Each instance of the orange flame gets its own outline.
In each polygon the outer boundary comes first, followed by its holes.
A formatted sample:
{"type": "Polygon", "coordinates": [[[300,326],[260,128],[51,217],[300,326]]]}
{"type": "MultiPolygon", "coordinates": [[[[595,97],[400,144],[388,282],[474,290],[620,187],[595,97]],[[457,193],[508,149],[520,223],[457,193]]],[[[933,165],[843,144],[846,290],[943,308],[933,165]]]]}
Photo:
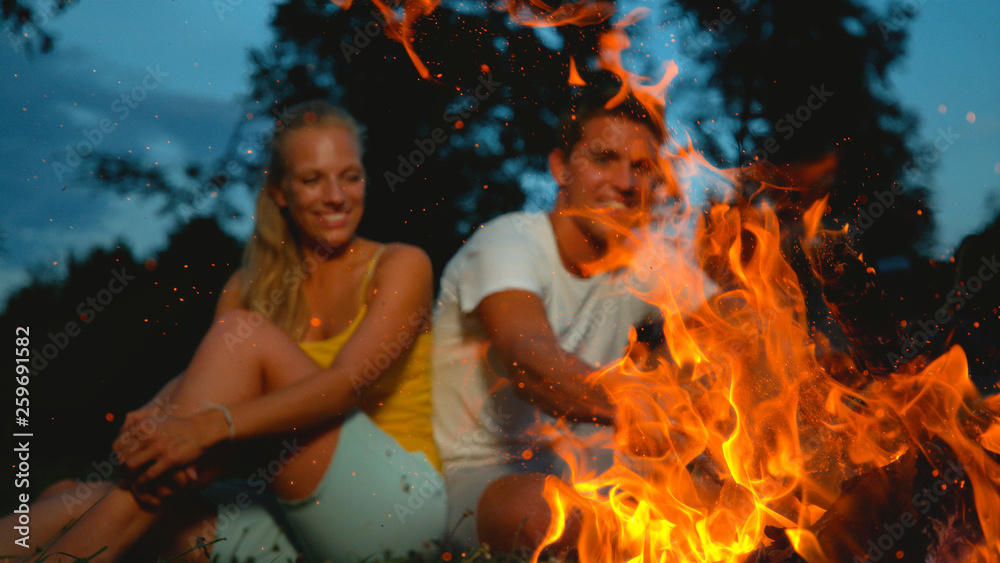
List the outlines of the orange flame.
{"type": "Polygon", "coordinates": [[[586,26],[603,22],[615,12],[614,2],[596,2],[589,0],[583,0],[561,4],[557,9],[540,0],[511,0],[505,5],[500,5],[499,10],[508,12],[516,23],[530,27],[550,27],[566,25],[586,26]]]}
{"type": "Polygon", "coordinates": [[[429,71],[414,50],[413,25],[416,20],[432,13],[439,3],[439,0],[404,0],[403,5],[403,17],[401,21],[395,11],[383,0],[372,0],[380,12],[387,24],[386,33],[388,37],[397,41],[403,45],[414,66],[422,78],[430,79],[429,71]]]}
{"type": "MultiPolygon", "coordinates": [[[[973,436],[963,421],[975,418],[974,408],[997,410],[997,399],[982,402],[969,378],[964,353],[956,347],[917,373],[902,373],[858,391],[834,381],[817,359],[805,320],[805,303],[796,275],[780,253],[781,233],[775,211],[766,203],[755,206],[713,205],[702,222],[693,245],[712,280],[680,257],[688,244],[651,228],[634,235],[642,245],[636,264],[651,275],[635,291],[660,308],[664,318],[666,349],[651,352],[632,347],[628,356],[591,376],[606,385],[617,404],[614,466],[597,476],[568,446],[561,453],[572,467],[572,486],[548,486],[546,496],[555,513],[582,512],[585,525],[577,544],[580,561],[738,561],[765,543],[764,526],[783,527],[793,548],[808,561],[832,561],[820,538],[810,529],[838,497],[845,481],[888,463],[933,438],[945,442],[960,462],[971,487],[986,539],[977,549],[987,561],[1000,555],[1000,532],[993,523],[1000,521],[1000,467],[983,449],[997,450],[1000,428],[996,421],[973,436]],[[687,311],[680,305],[698,293],[704,304],[687,311]]],[[[809,234],[817,232],[824,198],[804,214],[809,234]]],[[[555,541],[563,531],[555,522],[546,541],[555,541]]]]}
{"type": "Polygon", "coordinates": [[[583,86],[587,84],[581,77],[578,72],[574,58],[570,57],[569,74],[568,84],[574,86],[583,86]]]}
{"type": "MultiPolygon", "coordinates": [[[[439,0],[402,0],[402,7],[403,14],[401,19],[395,8],[400,6],[400,1],[396,0],[392,6],[384,0],[371,0],[375,5],[383,18],[386,25],[385,33],[387,37],[400,43],[405,49],[415,68],[423,79],[430,79],[430,72],[417,54],[414,47],[413,26],[418,19],[432,13],[439,4],[439,0]]],[[[353,4],[353,0],[330,0],[333,4],[344,10],[349,9],[353,4]]]]}
{"type": "MultiPolygon", "coordinates": [[[[715,203],[698,222],[691,212],[655,212],[647,227],[628,234],[630,253],[608,258],[611,264],[631,263],[633,272],[646,275],[633,289],[663,313],[664,348],[647,351],[634,341],[626,356],[591,375],[608,389],[617,406],[613,466],[600,472],[578,456],[569,439],[555,442],[572,470],[570,482],[548,478],[544,494],[555,517],[533,560],[565,533],[565,516],[576,511],[583,516],[577,547],[580,562],[737,562],[770,540],[763,534],[767,525],[782,528],[795,551],[810,562],[831,561],[830,545],[811,528],[835,505],[845,481],[886,466],[934,439],[946,444],[961,465],[967,480],[950,486],[971,486],[984,537],[975,548],[984,561],[1000,559],[1000,466],[987,452],[1000,453],[1000,397],[981,399],[969,379],[964,352],[956,347],[920,369],[915,361],[896,374],[858,389],[838,383],[819,359],[805,319],[806,306],[796,273],[781,255],[782,231],[776,210],[767,204],[748,204],[771,185],[760,182],[761,190],[738,204],[715,203]]],[[[664,119],[667,86],[679,70],[671,61],[656,83],[627,70],[621,55],[631,44],[623,27],[641,19],[645,12],[635,10],[601,38],[598,66],[619,76],[623,86],[609,107],[634,94],[655,119],[664,119]]],[[[511,0],[503,6],[515,22],[528,26],[587,25],[605,21],[613,12],[612,2],[570,2],[555,8],[540,0],[511,0]]],[[[684,202],[693,177],[733,190],[738,171],[712,168],[690,143],[671,139],[672,149],[662,158],[673,173],[666,181],[669,195],[684,202]]],[[[386,34],[403,44],[420,75],[430,77],[413,48],[412,24],[435,9],[437,0],[405,0],[402,19],[384,0],[373,0],[390,26],[386,34]]],[[[806,239],[820,234],[825,197],[802,215],[806,239]]],[[[819,185],[836,162],[831,156],[808,170],[819,185]]],[[[569,83],[583,85],[574,58],[569,59],[569,83]]],[[[345,8],[352,0],[333,0],[345,8]]],[[[805,188],[786,189],[808,195],[805,188]]]]}
{"type": "Polygon", "coordinates": [[[649,10],[637,9],[631,12],[618,24],[600,38],[600,57],[598,63],[599,67],[615,74],[621,79],[622,85],[617,96],[607,102],[607,107],[614,107],[621,103],[631,94],[641,102],[655,119],[663,121],[667,86],[678,73],[678,67],[672,60],[667,63],[662,76],[656,84],[645,84],[646,79],[627,70],[622,61],[622,52],[632,46],[624,27],[642,19],[649,10]]]}
{"type": "MultiPolygon", "coordinates": [[[[510,0],[506,5],[502,4],[497,8],[509,13],[513,21],[521,25],[532,27],[550,27],[566,25],[586,26],[603,22],[614,13],[614,3],[583,0],[573,3],[567,3],[555,8],[540,0],[510,0]]],[[[423,79],[431,79],[429,70],[417,54],[414,45],[413,27],[416,21],[432,13],[439,6],[440,0],[395,0],[392,5],[385,0],[372,0],[384,19],[386,26],[386,35],[403,46],[415,68],[423,79]],[[402,7],[402,17],[397,12],[396,7],[402,7]]],[[[330,0],[341,9],[348,9],[353,5],[353,0],[330,0]]]]}

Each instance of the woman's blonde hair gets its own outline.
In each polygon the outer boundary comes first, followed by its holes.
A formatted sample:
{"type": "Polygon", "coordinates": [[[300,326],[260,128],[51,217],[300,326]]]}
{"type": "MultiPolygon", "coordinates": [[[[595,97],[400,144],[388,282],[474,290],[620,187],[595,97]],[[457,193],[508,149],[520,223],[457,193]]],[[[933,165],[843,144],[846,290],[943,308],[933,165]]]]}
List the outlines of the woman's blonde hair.
{"type": "Polygon", "coordinates": [[[242,267],[241,305],[248,310],[258,312],[298,341],[302,338],[307,320],[307,307],[301,291],[301,284],[315,268],[316,264],[304,259],[299,247],[299,233],[287,212],[278,204],[273,195],[273,188],[282,188],[287,170],[284,142],[290,132],[302,129],[340,127],[355,137],[359,146],[363,145],[364,128],[345,111],[324,101],[318,100],[298,104],[284,112],[276,123],[271,144],[271,154],[264,181],[256,202],[256,221],[254,231],[245,248],[242,267]]]}

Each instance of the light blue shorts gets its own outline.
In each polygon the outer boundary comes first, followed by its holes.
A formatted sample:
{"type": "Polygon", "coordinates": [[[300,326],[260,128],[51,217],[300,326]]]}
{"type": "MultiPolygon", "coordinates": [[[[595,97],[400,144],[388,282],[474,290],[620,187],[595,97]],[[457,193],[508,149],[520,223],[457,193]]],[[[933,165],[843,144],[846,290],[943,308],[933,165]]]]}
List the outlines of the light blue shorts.
{"type": "Polygon", "coordinates": [[[447,499],[442,478],[423,452],[409,452],[358,410],[344,421],[334,457],[317,489],[308,498],[294,501],[279,501],[310,562],[356,563],[363,560],[380,560],[383,556],[402,557],[412,551],[425,553],[435,549],[434,541],[444,539],[447,513],[447,499]]]}
{"type": "Polygon", "coordinates": [[[277,501],[270,492],[254,486],[247,480],[230,479],[211,484],[202,491],[202,495],[217,506],[215,530],[207,529],[202,537],[218,540],[211,546],[212,552],[211,561],[222,563],[242,563],[255,562],[278,563],[295,563],[299,550],[289,537],[286,520],[277,501]]]}
{"type": "Polygon", "coordinates": [[[233,520],[246,540],[216,544],[220,562],[245,561],[248,553],[256,553],[257,561],[294,561],[295,544],[300,545],[310,563],[354,563],[406,556],[410,552],[428,553],[444,538],[447,514],[447,500],[442,476],[430,463],[423,452],[408,452],[360,411],[356,411],[344,421],[334,457],[316,490],[307,498],[291,501],[277,500],[281,509],[277,515],[266,502],[253,503],[254,510],[245,509],[233,520]],[[249,517],[248,528],[244,533],[243,516],[249,517]],[[292,532],[286,535],[281,528],[286,525],[292,532]],[[230,555],[230,547],[240,547],[230,555]],[[295,543],[287,536],[294,535],[295,543]]]}

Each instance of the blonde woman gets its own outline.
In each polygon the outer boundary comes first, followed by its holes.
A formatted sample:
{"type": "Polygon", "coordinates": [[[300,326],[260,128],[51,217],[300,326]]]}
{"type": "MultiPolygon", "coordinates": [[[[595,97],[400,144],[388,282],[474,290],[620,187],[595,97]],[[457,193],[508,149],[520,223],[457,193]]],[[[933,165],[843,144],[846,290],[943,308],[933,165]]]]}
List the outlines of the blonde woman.
{"type": "Polygon", "coordinates": [[[402,244],[381,244],[355,235],[365,207],[365,173],[361,161],[362,129],[348,114],[323,102],[313,102],[290,109],[291,119],[278,124],[266,183],[258,199],[255,231],[247,246],[242,267],[228,282],[218,304],[216,319],[185,372],[160,391],[159,401],[130,414],[114,448],[131,478],[132,491],[117,486],[50,550],[86,555],[107,544],[106,559],[117,560],[150,529],[169,529],[169,536],[210,537],[209,530],[228,540],[213,545],[212,560],[294,557],[294,550],[275,522],[284,517],[309,561],[355,561],[422,550],[444,534],[446,504],[430,427],[429,333],[426,326],[432,294],[431,265],[422,250],[402,244]],[[207,493],[220,507],[217,520],[156,520],[176,502],[168,499],[162,510],[142,510],[136,498],[155,505],[168,484],[212,480],[235,447],[251,443],[259,455],[235,488],[211,485],[207,493]],[[267,511],[252,493],[264,482],[278,499],[280,511],[267,511]]]}

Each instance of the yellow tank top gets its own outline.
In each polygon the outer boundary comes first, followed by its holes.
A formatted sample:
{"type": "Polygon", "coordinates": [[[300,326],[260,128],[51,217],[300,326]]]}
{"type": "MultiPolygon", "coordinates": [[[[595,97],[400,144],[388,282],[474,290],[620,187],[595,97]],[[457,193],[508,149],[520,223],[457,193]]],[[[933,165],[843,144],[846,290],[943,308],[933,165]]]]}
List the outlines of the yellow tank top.
{"type": "MultiPolygon", "coordinates": [[[[391,346],[384,353],[369,361],[381,370],[385,363],[394,362],[373,384],[366,385],[361,396],[360,408],[384,431],[393,437],[405,449],[411,452],[422,451],[439,471],[442,467],[440,457],[433,440],[431,421],[431,356],[432,336],[429,331],[418,334],[407,351],[400,358],[398,350],[391,346]]],[[[362,283],[360,295],[361,306],[356,317],[344,331],[328,339],[320,341],[299,342],[301,347],[321,368],[329,368],[338,353],[351,337],[368,309],[364,297],[384,245],[374,255],[362,283]]]]}

